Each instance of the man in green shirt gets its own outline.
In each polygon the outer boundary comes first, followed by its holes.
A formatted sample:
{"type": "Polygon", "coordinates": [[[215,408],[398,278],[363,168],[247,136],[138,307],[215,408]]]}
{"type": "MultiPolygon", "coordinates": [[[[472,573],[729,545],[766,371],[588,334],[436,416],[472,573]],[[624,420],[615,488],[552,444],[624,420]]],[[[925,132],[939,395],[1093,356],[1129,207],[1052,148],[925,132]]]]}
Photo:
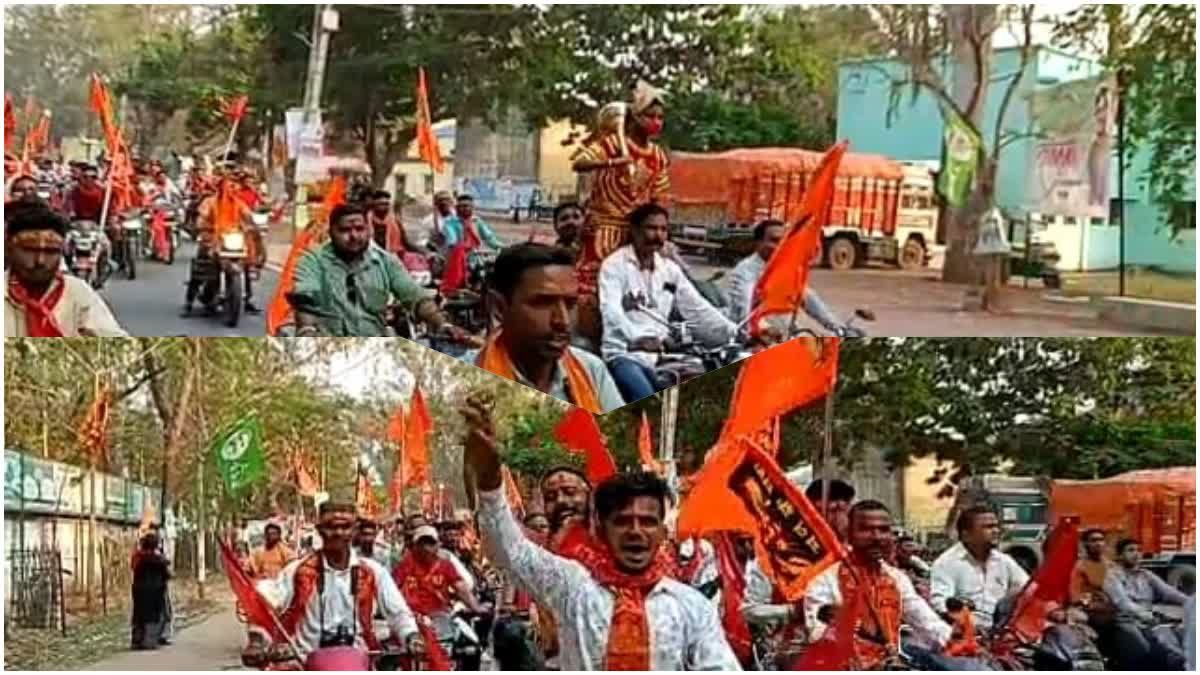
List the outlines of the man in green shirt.
{"type": "Polygon", "coordinates": [[[373,234],[360,204],[346,204],[334,208],[330,218],[330,241],[304,255],[296,267],[294,289],[289,299],[295,310],[298,336],[375,337],[387,336],[386,314],[391,305],[410,312],[432,330],[446,334],[454,341],[467,341],[469,337],[465,331],[450,324],[432,299],[411,278],[398,258],[373,244],[373,234]]]}

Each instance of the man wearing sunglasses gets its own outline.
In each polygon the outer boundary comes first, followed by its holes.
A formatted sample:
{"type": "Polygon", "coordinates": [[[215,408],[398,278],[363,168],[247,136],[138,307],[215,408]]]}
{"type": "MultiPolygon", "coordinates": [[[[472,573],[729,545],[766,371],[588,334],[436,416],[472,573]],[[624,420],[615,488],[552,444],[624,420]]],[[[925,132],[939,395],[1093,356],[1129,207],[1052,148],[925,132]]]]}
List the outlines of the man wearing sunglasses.
{"type": "Polygon", "coordinates": [[[452,340],[465,343],[471,338],[464,330],[450,324],[436,304],[408,274],[399,259],[373,243],[373,234],[362,205],[345,204],[334,208],[330,218],[330,241],[304,255],[296,267],[294,290],[288,297],[295,310],[298,336],[372,337],[388,336],[386,316],[392,306],[410,312],[433,331],[445,334],[452,340]]]}

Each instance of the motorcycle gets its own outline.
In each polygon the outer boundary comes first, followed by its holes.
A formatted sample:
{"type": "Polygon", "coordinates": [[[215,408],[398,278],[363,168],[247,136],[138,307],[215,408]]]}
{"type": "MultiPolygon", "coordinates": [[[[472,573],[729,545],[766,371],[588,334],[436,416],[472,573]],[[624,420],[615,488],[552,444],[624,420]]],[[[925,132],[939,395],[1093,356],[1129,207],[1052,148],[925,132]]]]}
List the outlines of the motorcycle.
{"type": "Polygon", "coordinates": [[[272,214],[269,206],[260,206],[252,212],[251,217],[257,239],[255,247],[255,258],[253,262],[253,267],[257,279],[258,275],[265,266],[267,261],[266,243],[268,236],[272,214]]]}
{"type": "Polygon", "coordinates": [[[67,235],[64,254],[65,260],[69,273],[88,282],[93,289],[100,290],[110,275],[110,246],[107,238],[96,223],[92,221],[75,221],[67,235]]]}
{"type": "Polygon", "coordinates": [[[177,252],[181,244],[180,226],[182,209],[176,204],[171,202],[164,198],[159,198],[154,205],[154,211],[163,213],[166,230],[166,251],[160,254],[153,240],[153,236],[149,237],[149,257],[169,265],[173,264],[177,252]]]}
{"type": "Polygon", "coordinates": [[[1014,598],[1006,598],[997,605],[995,612],[995,625],[990,642],[992,655],[1003,669],[1014,669],[1034,671],[1101,671],[1106,669],[1105,661],[1094,640],[1095,634],[1086,623],[1086,618],[1073,619],[1069,612],[1059,621],[1048,623],[1039,640],[1033,642],[1023,639],[1019,633],[1008,628],[1008,620],[1014,610],[1014,598]]]}
{"type": "Polygon", "coordinates": [[[137,267],[137,259],[145,253],[146,242],[144,217],[142,211],[132,210],[120,215],[116,227],[112,228],[116,236],[114,240],[114,248],[118,264],[124,269],[127,279],[132,280],[136,279],[137,267]]]}
{"type": "Polygon", "coordinates": [[[217,236],[210,250],[194,258],[192,270],[193,280],[201,284],[199,299],[209,312],[215,314],[224,313],[226,325],[233,328],[238,325],[243,307],[244,273],[246,250],[245,234],[241,231],[233,231],[217,236]]]}

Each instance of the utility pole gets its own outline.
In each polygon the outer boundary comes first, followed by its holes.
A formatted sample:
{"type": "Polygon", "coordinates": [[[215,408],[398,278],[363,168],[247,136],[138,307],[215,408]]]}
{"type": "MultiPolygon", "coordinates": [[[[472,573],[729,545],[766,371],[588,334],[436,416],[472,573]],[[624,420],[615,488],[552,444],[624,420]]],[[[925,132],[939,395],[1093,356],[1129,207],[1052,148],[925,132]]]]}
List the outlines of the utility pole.
{"type": "Polygon", "coordinates": [[[314,6],[314,17],[304,103],[307,119],[311,119],[311,115],[319,111],[328,56],[329,43],[332,33],[338,31],[339,16],[332,4],[319,4],[314,6]]]}
{"type": "Polygon", "coordinates": [[[668,484],[677,498],[678,494],[678,469],[675,457],[675,434],[678,404],[679,387],[673,387],[663,391],[662,408],[662,417],[660,428],[659,457],[666,469],[668,484]]]}

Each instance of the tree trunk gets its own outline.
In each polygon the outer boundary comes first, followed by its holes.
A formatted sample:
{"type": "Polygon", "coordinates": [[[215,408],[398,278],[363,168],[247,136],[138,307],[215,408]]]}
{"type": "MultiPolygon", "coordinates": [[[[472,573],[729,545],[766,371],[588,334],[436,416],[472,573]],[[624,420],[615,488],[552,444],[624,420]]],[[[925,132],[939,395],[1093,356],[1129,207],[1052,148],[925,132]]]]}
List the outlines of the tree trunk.
{"type": "MultiPolygon", "coordinates": [[[[953,68],[951,87],[951,96],[968,121],[982,134],[991,69],[992,37],[997,25],[997,5],[945,5],[944,10],[952,44],[953,68]]],[[[983,264],[973,254],[981,218],[992,207],[995,191],[996,168],[986,157],[988,153],[982,152],[977,171],[976,186],[962,209],[947,209],[946,237],[947,247],[942,280],[949,283],[979,284],[983,278],[983,264]]]]}
{"type": "Polygon", "coordinates": [[[144,352],[143,357],[144,364],[153,374],[150,381],[153,403],[162,423],[163,433],[163,457],[161,475],[160,513],[165,514],[170,493],[171,467],[175,462],[183,436],[184,425],[188,417],[188,409],[195,386],[196,375],[200,353],[200,344],[196,338],[191,339],[194,357],[188,370],[184,377],[178,398],[172,406],[157,355],[149,351],[144,352]]]}

